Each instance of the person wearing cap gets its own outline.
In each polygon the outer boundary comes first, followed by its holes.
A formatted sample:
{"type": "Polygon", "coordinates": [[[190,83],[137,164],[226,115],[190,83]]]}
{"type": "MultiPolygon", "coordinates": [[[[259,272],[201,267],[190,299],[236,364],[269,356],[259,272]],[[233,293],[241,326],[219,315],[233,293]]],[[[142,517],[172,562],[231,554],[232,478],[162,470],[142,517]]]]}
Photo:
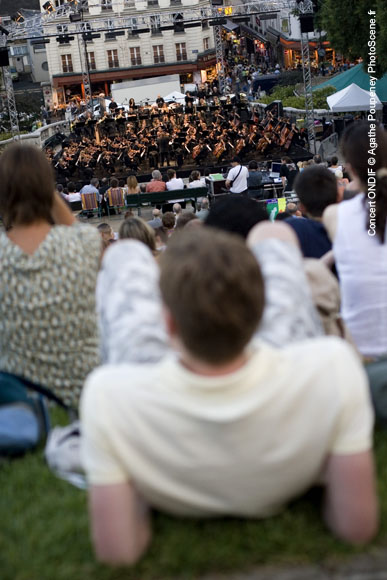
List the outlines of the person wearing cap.
{"type": "Polygon", "coordinates": [[[228,173],[226,180],[226,186],[230,191],[230,193],[247,195],[248,185],[247,180],[249,173],[247,167],[241,166],[241,159],[237,156],[233,158],[231,163],[232,167],[228,173]]]}

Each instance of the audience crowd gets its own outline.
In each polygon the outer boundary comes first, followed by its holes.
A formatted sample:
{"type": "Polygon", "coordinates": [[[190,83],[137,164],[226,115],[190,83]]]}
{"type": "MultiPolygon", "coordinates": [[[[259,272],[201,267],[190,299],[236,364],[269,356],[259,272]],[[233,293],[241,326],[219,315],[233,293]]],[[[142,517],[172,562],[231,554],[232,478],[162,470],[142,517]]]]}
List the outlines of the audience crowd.
{"type": "MultiPolygon", "coordinates": [[[[257,186],[256,165],[239,171],[237,157],[227,178],[230,194],[211,204],[205,196],[191,212],[178,198],[163,212],[155,207],[148,222],[127,211],[116,235],[108,222],[95,226],[77,221],[66,202],[80,201],[74,183],[65,192],[56,191],[52,171],[43,154],[33,147],[18,144],[8,148],[0,158],[0,210],[5,230],[1,236],[0,405],[29,402],[29,383],[42,385],[80,412],[83,466],[89,483],[91,531],[97,559],[112,564],[133,564],[144,554],[152,538],[150,507],[181,516],[266,518],[280,512],[288,502],[314,486],[324,487],[322,517],[327,527],[340,539],[357,545],[369,542],[377,533],[379,513],[373,459],[374,415],[386,422],[385,394],[387,370],[387,248],[385,234],[387,215],[387,135],[381,128],[376,130],[374,205],[367,198],[368,123],[352,124],[342,138],[343,167],[334,156],[327,168],[317,155],[310,163],[297,165],[285,157],[281,174],[285,191],[295,190],[297,202],[289,198],[284,212],[271,223],[264,205],[248,196],[248,178],[257,186]]],[[[182,190],[184,182],[170,169],[166,185],[156,169],[145,191],[182,190]]],[[[94,178],[80,193],[96,193],[103,204],[106,192],[121,186],[113,180],[100,185],[94,178]]],[[[127,182],[127,194],[140,191],[133,175],[127,182]]],[[[204,185],[199,171],[192,172],[190,186],[204,185]]]]}

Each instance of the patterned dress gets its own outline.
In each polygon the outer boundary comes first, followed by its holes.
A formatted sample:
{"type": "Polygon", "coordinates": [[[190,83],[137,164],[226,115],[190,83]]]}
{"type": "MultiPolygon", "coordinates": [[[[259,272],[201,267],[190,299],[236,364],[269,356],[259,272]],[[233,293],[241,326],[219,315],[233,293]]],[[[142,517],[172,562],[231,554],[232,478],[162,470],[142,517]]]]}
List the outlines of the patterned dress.
{"type": "Polygon", "coordinates": [[[77,405],[85,377],[99,362],[99,349],[95,302],[95,289],[101,249],[99,232],[92,226],[77,223],[72,226],[54,226],[32,256],[27,254],[4,234],[0,234],[0,370],[20,376],[50,389],[72,407],[77,405]]]}

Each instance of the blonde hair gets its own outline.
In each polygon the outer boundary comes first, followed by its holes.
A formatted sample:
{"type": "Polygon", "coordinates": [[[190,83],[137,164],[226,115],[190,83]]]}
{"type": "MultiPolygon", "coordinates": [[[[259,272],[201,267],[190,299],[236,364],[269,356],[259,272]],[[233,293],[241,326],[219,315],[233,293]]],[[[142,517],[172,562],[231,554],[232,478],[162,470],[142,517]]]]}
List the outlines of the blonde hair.
{"type": "Polygon", "coordinates": [[[152,252],[156,251],[155,233],[152,227],[148,225],[145,221],[138,217],[131,217],[124,220],[121,225],[119,231],[119,239],[135,239],[143,243],[149,247],[152,252]]]}
{"type": "Polygon", "coordinates": [[[136,176],[132,175],[127,178],[127,184],[128,190],[136,189],[138,186],[138,182],[136,176]]]}

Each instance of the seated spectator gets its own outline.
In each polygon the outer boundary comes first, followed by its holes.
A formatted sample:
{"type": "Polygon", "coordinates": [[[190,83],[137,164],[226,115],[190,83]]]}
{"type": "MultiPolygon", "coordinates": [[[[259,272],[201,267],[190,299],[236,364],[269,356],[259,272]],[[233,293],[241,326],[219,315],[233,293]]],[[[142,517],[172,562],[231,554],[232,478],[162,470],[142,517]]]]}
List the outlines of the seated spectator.
{"type": "Polygon", "coordinates": [[[152,179],[146,186],[146,192],[161,192],[166,190],[166,183],[163,181],[161,173],[159,170],[154,170],[152,173],[152,179]]]}
{"type": "MultiPolygon", "coordinates": [[[[265,518],[279,513],[287,503],[321,481],[325,487],[323,513],[326,525],[341,539],[356,544],[368,542],[376,533],[378,522],[372,451],[372,415],[365,376],[351,349],[340,339],[324,338],[279,349],[251,340],[259,324],[264,306],[264,287],[261,271],[253,254],[238,237],[204,228],[199,232],[181,232],[171,240],[161,260],[160,286],[165,324],[176,354],[161,354],[160,361],[102,366],[88,378],[81,404],[84,439],[82,453],[88,476],[92,535],[98,559],[111,564],[132,564],[145,552],[151,540],[151,523],[146,504],[172,514],[199,517],[231,516],[265,518]]],[[[133,303],[136,326],[151,333],[157,310],[150,316],[144,302],[158,277],[149,256],[133,242],[126,242],[125,255],[116,256],[118,243],[109,250],[113,263],[103,262],[114,277],[125,256],[127,281],[130,285],[122,295],[133,303]],[[148,322],[140,324],[143,314],[148,322]]],[[[261,224],[251,232],[249,242],[253,251],[267,242],[273,225],[261,228],[261,224]]],[[[283,239],[274,240],[285,248],[289,244],[288,229],[276,230],[283,239]]],[[[142,332],[140,342],[147,345],[147,339],[142,332]]],[[[107,275],[100,282],[108,285],[107,275]]]]}
{"type": "Polygon", "coordinates": [[[341,145],[348,172],[360,185],[363,192],[352,199],[328,208],[324,213],[324,222],[329,229],[333,245],[334,257],[339,278],[342,298],[342,316],[361,354],[366,358],[375,359],[387,356],[387,326],[385,322],[387,315],[387,245],[385,235],[387,216],[386,202],[387,196],[387,133],[377,127],[376,134],[375,164],[371,167],[375,174],[376,184],[374,206],[369,206],[369,201],[365,193],[368,189],[368,174],[369,124],[366,122],[350,125],[344,134],[341,145]]]}
{"type": "Polygon", "coordinates": [[[189,179],[188,188],[193,188],[206,187],[206,183],[204,178],[202,178],[200,172],[197,170],[193,170],[190,175],[189,179]]]}
{"type": "Polygon", "coordinates": [[[338,162],[338,157],[336,156],[332,156],[332,157],[329,164],[328,169],[334,173],[335,175],[337,170],[343,171],[343,169],[342,165],[339,165],[338,162]]]}
{"type": "Polygon", "coordinates": [[[67,194],[63,194],[63,197],[70,203],[76,202],[80,202],[81,200],[81,196],[79,192],[78,193],[75,185],[74,182],[69,182],[67,186],[67,194]]]}
{"type": "Polygon", "coordinates": [[[315,155],[314,155],[313,159],[313,163],[317,165],[321,164],[326,165],[324,164],[323,163],[321,155],[317,154],[315,155]]]}
{"type": "Polygon", "coordinates": [[[155,230],[155,236],[156,248],[159,252],[164,251],[167,245],[168,239],[168,234],[166,229],[162,226],[161,226],[156,229],[155,230]]]}
{"type": "Polygon", "coordinates": [[[174,203],[172,208],[177,220],[182,213],[182,208],[180,204],[178,203],[174,203]]]}
{"type": "Polygon", "coordinates": [[[292,202],[288,202],[286,206],[286,212],[290,214],[291,217],[302,217],[302,212],[299,210],[298,205],[297,203],[292,202]]]}
{"type": "MultiPolygon", "coordinates": [[[[184,189],[184,183],[182,179],[176,177],[176,171],[173,169],[168,169],[167,173],[168,179],[167,183],[166,184],[166,188],[168,191],[184,189]]],[[[175,201],[179,201],[181,200],[177,200],[175,201]]]]}
{"type": "Polygon", "coordinates": [[[199,221],[196,215],[192,212],[187,211],[187,212],[177,215],[176,220],[175,230],[181,229],[185,227],[188,223],[195,220],[199,221]]]}
{"type": "Polygon", "coordinates": [[[300,201],[300,208],[307,219],[300,219],[293,216],[285,221],[296,231],[304,257],[313,258],[320,258],[332,249],[332,245],[326,230],[322,222],[322,215],[326,207],[337,202],[338,196],[336,177],[327,169],[320,165],[308,167],[297,178],[295,182],[295,187],[296,193],[300,201]]]}
{"type": "Polygon", "coordinates": [[[52,170],[44,155],[37,147],[18,144],[7,147],[0,159],[0,211],[6,232],[0,235],[1,284],[0,317],[0,371],[17,376],[18,388],[8,388],[8,377],[0,372],[0,403],[23,400],[26,396],[25,379],[51,390],[67,404],[76,408],[85,377],[99,363],[97,321],[95,313],[95,286],[101,251],[101,241],[98,232],[94,227],[78,223],[62,198],[56,193],[52,170]],[[28,196],[24,186],[28,180],[28,196]]]}
{"type": "Polygon", "coordinates": [[[208,198],[201,198],[201,209],[195,213],[197,214],[196,215],[199,220],[204,221],[206,220],[209,213],[209,202],[208,198]]]}
{"type": "Polygon", "coordinates": [[[349,180],[348,178],[344,178],[342,170],[338,169],[334,172],[337,181],[338,193],[338,201],[339,201],[343,200],[346,187],[349,185],[349,180]]]}
{"type": "Polygon", "coordinates": [[[136,194],[140,193],[140,187],[137,180],[136,176],[132,175],[130,175],[127,179],[127,193],[128,195],[132,194],[136,194]]]}
{"type": "Polygon", "coordinates": [[[162,225],[162,221],[160,217],[161,213],[160,209],[156,208],[152,209],[152,214],[153,218],[147,222],[150,226],[154,229],[160,228],[162,225]]]}
{"type": "Polygon", "coordinates": [[[126,239],[134,239],[139,241],[147,245],[150,250],[154,253],[156,252],[155,237],[154,229],[145,222],[145,221],[138,217],[131,217],[123,221],[119,229],[119,240],[126,239]]]}
{"type": "Polygon", "coordinates": [[[80,194],[95,193],[97,194],[97,198],[100,203],[102,200],[102,194],[100,194],[99,189],[99,181],[97,178],[93,178],[90,180],[90,184],[86,185],[80,190],[80,194]]]}
{"type": "Polygon", "coordinates": [[[259,190],[262,186],[262,173],[258,169],[258,165],[255,160],[251,160],[248,165],[249,174],[248,175],[247,180],[248,190],[259,190]]]}
{"type": "Polygon", "coordinates": [[[172,212],[165,212],[162,216],[162,223],[163,227],[167,230],[167,234],[169,238],[172,234],[174,230],[176,221],[175,214],[172,212]]]}
{"type": "Polygon", "coordinates": [[[114,232],[112,228],[109,224],[105,223],[100,223],[97,228],[101,236],[102,240],[102,251],[104,252],[115,240],[114,232]]]}
{"type": "Polygon", "coordinates": [[[243,196],[238,197],[234,196],[229,196],[216,201],[211,207],[208,215],[205,221],[205,225],[214,227],[238,234],[245,238],[253,226],[261,221],[267,220],[268,216],[265,208],[259,203],[253,200],[243,196]]]}

